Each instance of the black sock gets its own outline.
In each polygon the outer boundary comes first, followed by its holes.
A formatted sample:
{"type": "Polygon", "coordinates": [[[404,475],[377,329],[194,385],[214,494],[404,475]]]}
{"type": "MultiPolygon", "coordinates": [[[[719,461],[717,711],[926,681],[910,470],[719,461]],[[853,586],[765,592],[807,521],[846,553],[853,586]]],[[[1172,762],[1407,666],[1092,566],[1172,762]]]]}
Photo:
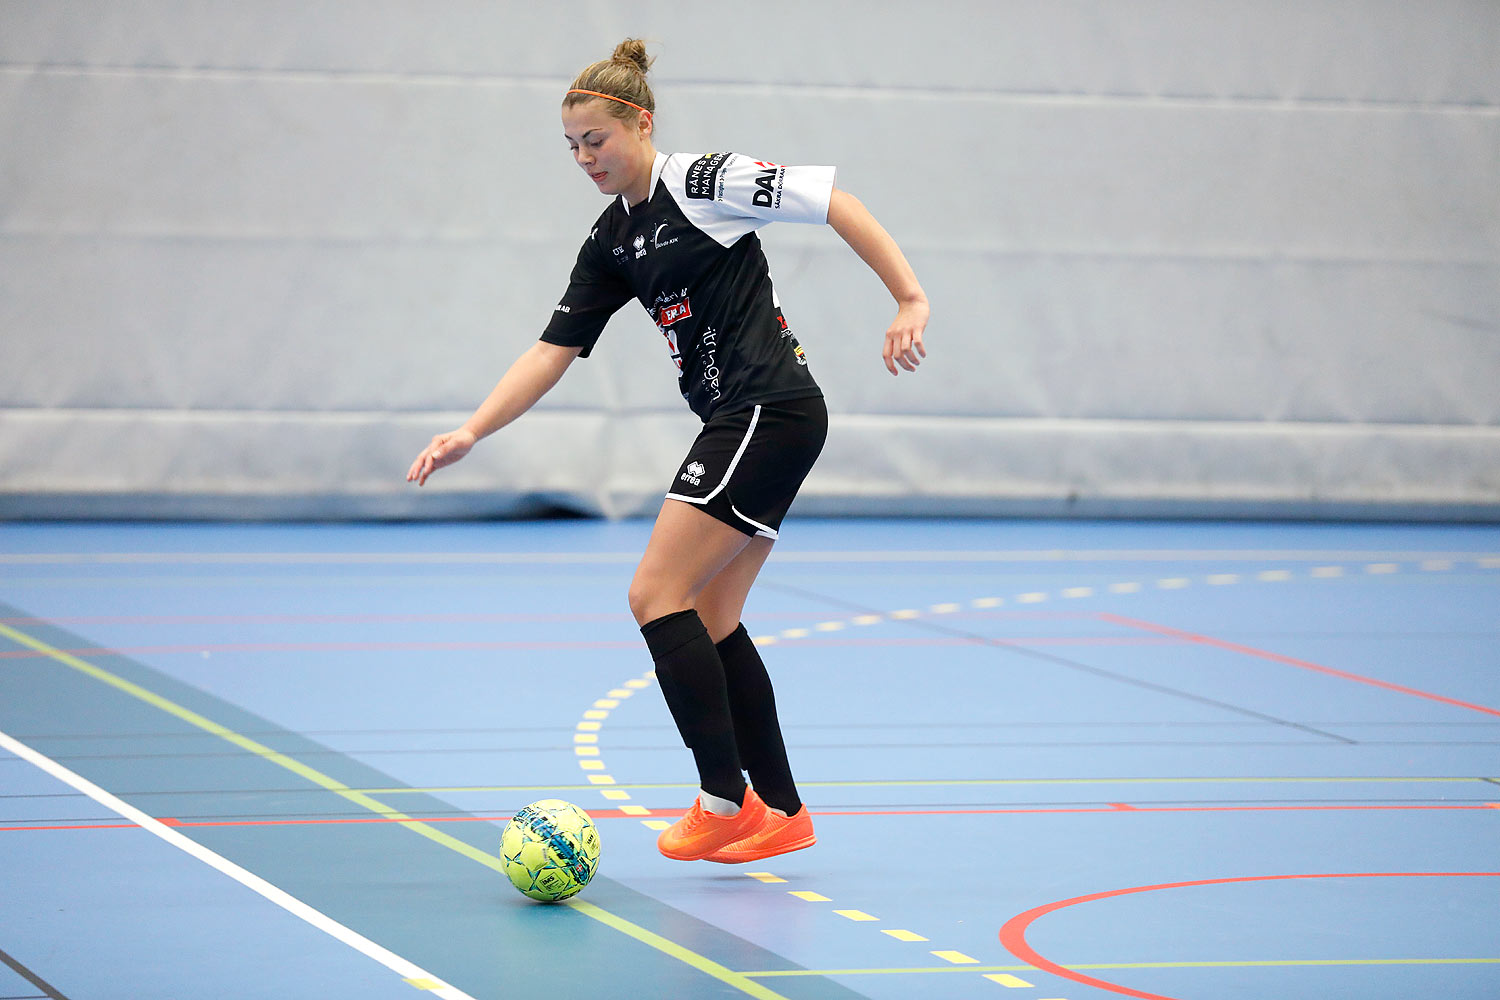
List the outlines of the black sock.
{"type": "Polygon", "coordinates": [[[696,611],[690,609],[657,618],[640,628],[653,658],[659,685],[685,745],[692,751],[700,777],[700,787],[708,793],[742,805],[746,788],[735,739],[735,730],[730,711],[724,668],[712,641],[696,611]]]}
{"type": "Polygon", "coordinates": [[[748,771],[757,793],[766,804],[791,816],[800,810],[801,804],[791,772],[778,719],[772,683],[754,643],[742,623],[732,634],[716,645],[724,670],[734,731],[742,763],[748,771]]]}

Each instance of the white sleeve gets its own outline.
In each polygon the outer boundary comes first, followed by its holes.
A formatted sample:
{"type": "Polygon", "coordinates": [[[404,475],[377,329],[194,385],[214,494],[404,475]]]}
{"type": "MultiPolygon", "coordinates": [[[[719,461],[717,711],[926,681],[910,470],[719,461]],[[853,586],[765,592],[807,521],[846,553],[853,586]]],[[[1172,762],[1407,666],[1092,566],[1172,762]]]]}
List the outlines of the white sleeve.
{"type": "MultiPolygon", "coordinates": [[[[672,196],[696,224],[709,215],[723,220],[738,219],[826,224],[837,169],[832,166],[787,166],[754,159],[739,153],[712,153],[703,155],[677,154],[671,157],[663,173],[672,196]]],[[[754,224],[736,228],[746,231],[760,226],[754,224]]]]}

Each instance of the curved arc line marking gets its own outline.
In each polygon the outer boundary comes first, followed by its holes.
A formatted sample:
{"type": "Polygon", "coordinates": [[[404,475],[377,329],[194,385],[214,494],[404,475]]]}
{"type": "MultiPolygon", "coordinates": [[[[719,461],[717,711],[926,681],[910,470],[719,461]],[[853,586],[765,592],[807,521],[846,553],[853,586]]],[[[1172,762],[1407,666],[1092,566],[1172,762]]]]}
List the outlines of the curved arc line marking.
{"type": "Polygon", "coordinates": [[[1030,946],[1025,936],[1032,923],[1041,916],[1071,906],[1121,896],[1167,889],[1266,881],[1350,878],[1500,877],[1500,871],[1488,872],[1403,872],[1295,874],[1233,877],[1148,885],[1104,891],[1041,905],[1011,918],[999,931],[1000,943],[1018,959],[1046,972],[1085,985],[1141,1000],[1177,1000],[1164,995],[1137,990],[1085,975],[1047,959],[1030,946]]]}

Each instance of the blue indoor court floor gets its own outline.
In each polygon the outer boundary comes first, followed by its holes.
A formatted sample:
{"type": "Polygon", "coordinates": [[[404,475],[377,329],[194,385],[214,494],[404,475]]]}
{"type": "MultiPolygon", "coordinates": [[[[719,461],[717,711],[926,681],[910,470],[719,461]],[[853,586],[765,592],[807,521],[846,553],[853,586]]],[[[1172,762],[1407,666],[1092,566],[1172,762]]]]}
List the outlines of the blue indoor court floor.
{"type": "Polygon", "coordinates": [[[792,517],[744,616],[774,676],[789,750],[820,839],[814,848],[745,867],[667,861],[654,850],[655,832],[689,805],[696,785],[624,599],[649,523],[584,521],[360,525],[15,523],[0,525],[0,998],[685,998],[1095,1000],[1118,997],[1224,1000],[1500,997],[1500,525],[799,519],[792,517]],[[545,906],[520,897],[497,869],[500,828],[524,803],[566,797],[594,815],[604,842],[600,875],[574,902],[545,906]]]}

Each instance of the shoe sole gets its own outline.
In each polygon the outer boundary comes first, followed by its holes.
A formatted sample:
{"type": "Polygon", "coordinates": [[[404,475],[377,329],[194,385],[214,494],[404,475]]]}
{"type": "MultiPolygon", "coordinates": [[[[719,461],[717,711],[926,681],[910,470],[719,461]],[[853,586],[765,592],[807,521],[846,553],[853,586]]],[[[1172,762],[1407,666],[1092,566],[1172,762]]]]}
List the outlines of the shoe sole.
{"type": "Polygon", "coordinates": [[[811,836],[789,844],[761,850],[741,852],[735,852],[731,855],[721,850],[702,859],[723,864],[741,864],[754,862],[808,848],[816,844],[816,836],[811,836]]]}

